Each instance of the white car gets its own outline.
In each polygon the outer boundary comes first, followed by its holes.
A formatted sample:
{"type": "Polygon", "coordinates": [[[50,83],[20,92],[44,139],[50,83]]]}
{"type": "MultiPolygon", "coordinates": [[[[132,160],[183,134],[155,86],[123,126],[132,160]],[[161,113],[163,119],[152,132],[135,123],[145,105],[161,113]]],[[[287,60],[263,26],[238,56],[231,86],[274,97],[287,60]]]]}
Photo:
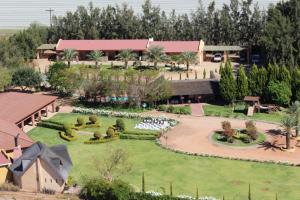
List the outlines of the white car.
{"type": "Polygon", "coordinates": [[[214,55],[213,60],[215,62],[221,62],[222,60],[222,54],[218,53],[214,55]]]}

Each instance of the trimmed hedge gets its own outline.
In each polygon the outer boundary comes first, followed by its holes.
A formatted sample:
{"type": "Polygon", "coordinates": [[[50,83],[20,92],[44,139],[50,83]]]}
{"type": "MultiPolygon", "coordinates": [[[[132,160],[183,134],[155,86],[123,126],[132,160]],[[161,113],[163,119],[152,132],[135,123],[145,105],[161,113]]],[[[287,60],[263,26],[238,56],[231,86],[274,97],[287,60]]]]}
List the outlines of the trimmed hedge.
{"type": "Polygon", "coordinates": [[[125,134],[120,134],[120,139],[125,139],[140,140],[156,140],[157,137],[153,135],[141,135],[125,134]]]}
{"type": "Polygon", "coordinates": [[[62,124],[54,123],[50,121],[42,121],[38,123],[37,126],[46,128],[53,129],[61,131],[64,131],[64,128],[62,124]]]}
{"type": "Polygon", "coordinates": [[[158,132],[144,132],[136,130],[129,131],[127,130],[123,132],[123,134],[130,135],[147,135],[158,136],[161,134],[158,132]]]}
{"type": "Polygon", "coordinates": [[[97,128],[101,127],[100,124],[95,123],[97,124],[91,124],[87,123],[87,124],[79,126],[78,125],[73,128],[76,130],[81,130],[87,128],[97,128]]]}
{"type": "Polygon", "coordinates": [[[72,135],[74,137],[68,137],[70,136],[66,135],[66,132],[60,131],[59,134],[61,138],[67,141],[71,141],[69,142],[77,140],[78,138],[77,134],[73,132],[72,135]]]}
{"type": "Polygon", "coordinates": [[[114,136],[116,137],[108,138],[103,138],[96,140],[91,140],[91,139],[87,141],[84,142],[84,144],[98,144],[105,143],[117,140],[118,138],[119,140],[119,136],[114,136]]]}
{"type": "Polygon", "coordinates": [[[159,107],[158,105],[158,110],[161,111],[175,114],[179,114],[190,115],[191,113],[191,107],[189,105],[181,106],[177,106],[169,105],[171,106],[164,105],[160,105],[159,107]]]}

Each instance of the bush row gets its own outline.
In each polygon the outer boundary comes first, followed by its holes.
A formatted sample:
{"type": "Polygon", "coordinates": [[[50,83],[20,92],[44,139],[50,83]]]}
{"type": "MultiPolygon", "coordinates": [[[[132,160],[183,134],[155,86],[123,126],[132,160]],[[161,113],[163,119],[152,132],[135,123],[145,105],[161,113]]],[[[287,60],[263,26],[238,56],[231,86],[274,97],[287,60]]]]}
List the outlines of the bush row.
{"type": "Polygon", "coordinates": [[[63,125],[55,123],[48,121],[42,121],[38,123],[37,126],[51,129],[60,130],[58,131],[63,131],[64,129],[63,125]]]}
{"type": "Polygon", "coordinates": [[[167,112],[170,113],[179,114],[190,115],[191,113],[191,107],[189,105],[181,106],[175,106],[169,105],[171,106],[164,105],[160,105],[159,107],[158,105],[158,110],[161,111],[167,112]]]}
{"type": "Polygon", "coordinates": [[[157,137],[153,135],[137,135],[129,134],[131,135],[127,134],[120,134],[120,139],[125,139],[140,140],[155,140],[157,137]]]}
{"type": "Polygon", "coordinates": [[[159,132],[145,132],[137,130],[132,130],[130,131],[126,130],[122,133],[128,135],[150,135],[158,137],[160,134],[159,132]]]}
{"type": "Polygon", "coordinates": [[[94,140],[92,139],[89,140],[84,142],[84,144],[98,144],[105,143],[117,140],[118,138],[119,140],[119,136],[115,136],[111,138],[102,138],[94,140]]]}

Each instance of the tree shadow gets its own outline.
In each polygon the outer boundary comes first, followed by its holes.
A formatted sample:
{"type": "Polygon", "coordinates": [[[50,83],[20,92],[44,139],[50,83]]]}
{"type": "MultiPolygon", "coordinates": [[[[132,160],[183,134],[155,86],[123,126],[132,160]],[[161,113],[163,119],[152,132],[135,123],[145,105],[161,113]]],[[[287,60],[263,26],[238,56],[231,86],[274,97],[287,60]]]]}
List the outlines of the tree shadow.
{"type": "Polygon", "coordinates": [[[271,130],[267,130],[266,133],[272,136],[284,136],[283,132],[279,129],[269,129],[271,130]]]}
{"type": "Polygon", "coordinates": [[[260,143],[258,148],[260,148],[266,150],[270,150],[274,152],[279,151],[281,151],[281,145],[283,144],[279,144],[278,141],[268,142],[270,141],[266,141],[261,143],[260,143]]]}

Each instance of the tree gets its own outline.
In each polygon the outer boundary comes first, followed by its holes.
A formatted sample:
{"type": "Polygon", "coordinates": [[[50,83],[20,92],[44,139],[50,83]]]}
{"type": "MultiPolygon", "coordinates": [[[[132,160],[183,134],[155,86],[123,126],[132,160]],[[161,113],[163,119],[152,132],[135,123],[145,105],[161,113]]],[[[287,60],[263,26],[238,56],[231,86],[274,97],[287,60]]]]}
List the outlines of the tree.
{"type": "Polygon", "coordinates": [[[189,70],[189,66],[197,61],[197,57],[196,53],[192,52],[183,52],[180,57],[181,57],[181,61],[186,64],[187,70],[188,72],[189,70]]]}
{"type": "Polygon", "coordinates": [[[268,95],[271,101],[275,103],[276,104],[283,106],[289,105],[291,99],[292,93],[290,88],[286,83],[282,82],[270,82],[267,88],[268,95]]]}
{"type": "Polygon", "coordinates": [[[284,130],[284,131],[286,138],[286,149],[291,149],[290,139],[292,135],[292,131],[294,127],[295,129],[296,124],[296,120],[294,116],[290,115],[292,116],[287,116],[282,119],[281,122],[281,126],[284,130]]]}
{"type": "Polygon", "coordinates": [[[28,88],[36,88],[40,86],[42,81],[40,73],[35,71],[34,69],[26,67],[21,67],[23,68],[19,68],[13,73],[12,78],[12,84],[17,87],[19,87],[24,91],[28,88]]]}
{"type": "Polygon", "coordinates": [[[233,103],[236,97],[236,84],[232,70],[232,67],[230,62],[226,62],[224,68],[221,68],[221,72],[220,87],[219,85],[220,90],[220,94],[225,102],[229,103],[233,103]]]}
{"type": "Polygon", "coordinates": [[[89,59],[95,61],[96,68],[97,66],[98,68],[98,63],[101,59],[103,56],[104,55],[102,51],[94,50],[96,51],[93,51],[88,55],[89,59]]]}
{"type": "Polygon", "coordinates": [[[250,72],[248,76],[248,80],[249,92],[254,96],[258,96],[262,97],[264,93],[265,88],[268,80],[268,75],[266,69],[264,68],[263,67],[258,69],[256,65],[253,65],[250,72]]]}
{"type": "Polygon", "coordinates": [[[300,101],[300,89],[299,91],[300,85],[300,69],[296,68],[292,71],[292,78],[291,87],[293,95],[292,99],[295,100],[296,100],[300,101]]]}
{"type": "Polygon", "coordinates": [[[147,55],[148,59],[152,62],[154,63],[154,68],[157,69],[157,66],[158,62],[162,62],[162,61],[166,60],[166,55],[165,55],[163,47],[159,46],[151,46],[148,50],[147,55]]]}
{"type": "Polygon", "coordinates": [[[300,103],[299,101],[295,101],[289,108],[289,110],[290,114],[294,115],[296,122],[296,137],[300,136],[299,135],[300,127],[300,103]]]}
{"type": "Polygon", "coordinates": [[[0,91],[6,90],[5,89],[6,87],[11,84],[12,78],[12,76],[9,70],[5,68],[0,67],[0,91]]]}
{"type": "Polygon", "coordinates": [[[117,56],[118,59],[124,62],[125,69],[129,68],[128,67],[128,62],[136,59],[136,54],[134,53],[133,52],[131,49],[124,49],[126,50],[122,50],[117,56]]]}
{"type": "Polygon", "coordinates": [[[246,96],[247,96],[249,91],[248,90],[248,82],[247,77],[245,73],[244,67],[242,65],[240,66],[239,66],[237,74],[236,84],[237,88],[237,99],[241,100],[246,96]]]}
{"type": "Polygon", "coordinates": [[[62,60],[67,61],[68,65],[69,68],[70,66],[72,61],[76,58],[77,54],[77,52],[73,49],[64,49],[62,53],[61,52],[62,60]]]}

